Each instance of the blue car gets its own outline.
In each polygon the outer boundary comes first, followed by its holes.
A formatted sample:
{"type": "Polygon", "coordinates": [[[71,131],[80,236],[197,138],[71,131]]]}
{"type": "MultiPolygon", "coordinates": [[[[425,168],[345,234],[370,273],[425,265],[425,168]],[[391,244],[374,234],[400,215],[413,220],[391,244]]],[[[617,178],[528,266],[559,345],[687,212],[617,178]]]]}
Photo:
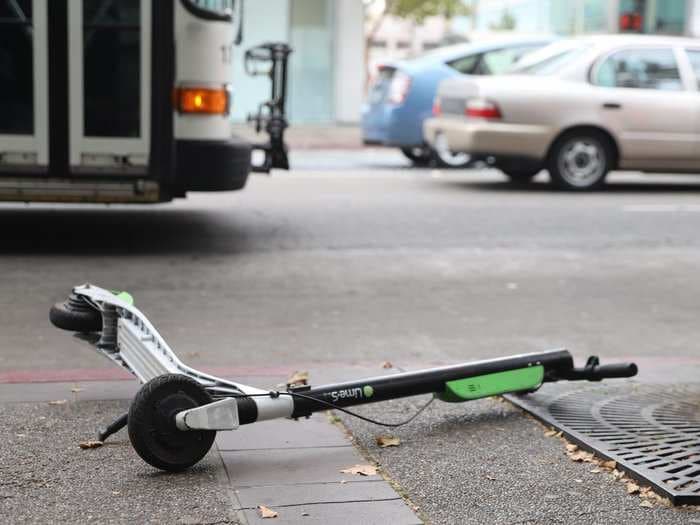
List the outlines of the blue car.
{"type": "Polygon", "coordinates": [[[463,167],[469,164],[469,155],[462,153],[454,154],[445,147],[436,147],[434,151],[424,142],[422,130],[423,120],[432,115],[432,106],[438,85],[444,79],[461,74],[470,75],[490,75],[504,72],[524,55],[554,41],[554,37],[507,38],[476,44],[472,43],[462,44],[437,49],[412,60],[404,60],[380,66],[378,74],[370,87],[362,115],[362,131],[364,144],[397,147],[416,165],[425,165],[433,163],[448,167],[463,167]]]}

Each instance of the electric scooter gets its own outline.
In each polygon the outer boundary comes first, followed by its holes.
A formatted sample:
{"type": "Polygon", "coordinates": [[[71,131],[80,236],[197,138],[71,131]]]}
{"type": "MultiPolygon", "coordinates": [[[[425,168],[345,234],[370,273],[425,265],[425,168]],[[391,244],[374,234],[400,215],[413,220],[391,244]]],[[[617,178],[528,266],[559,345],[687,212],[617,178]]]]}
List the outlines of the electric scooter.
{"type": "Polygon", "coordinates": [[[347,407],[425,394],[446,402],[462,402],[508,393],[526,393],[535,391],[547,382],[584,380],[597,381],[607,378],[621,378],[635,376],[638,368],[632,363],[600,365],[597,357],[591,357],[584,368],[576,368],[571,354],[565,350],[547,351],[395,374],[315,387],[308,385],[288,385],[285,391],[264,390],[203,373],[185,365],[176,355],[146,316],[135,307],[132,297],[127,292],[113,292],[88,283],[74,288],[67,300],[51,307],[50,320],[58,328],[76,332],[78,337],[92,344],[97,351],[135,376],[143,385],[133,399],[128,412],[98,434],[100,442],[126,425],[132,446],[144,461],[164,471],[181,471],[194,465],[204,457],[212,446],[217,431],[231,430],[261,421],[279,418],[305,418],[316,412],[331,409],[345,412],[365,420],[387,426],[398,426],[414,419],[426,405],[406,421],[399,423],[381,423],[351,412],[347,407]]]}

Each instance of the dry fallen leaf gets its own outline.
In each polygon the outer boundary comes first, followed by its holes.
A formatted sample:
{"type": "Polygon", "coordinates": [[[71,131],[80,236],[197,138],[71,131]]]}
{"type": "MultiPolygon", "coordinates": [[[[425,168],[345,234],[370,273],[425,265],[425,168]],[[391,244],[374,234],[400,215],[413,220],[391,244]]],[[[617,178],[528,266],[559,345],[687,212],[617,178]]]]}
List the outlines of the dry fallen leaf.
{"type": "Polygon", "coordinates": [[[308,371],[295,371],[286,382],[287,385],[304,385],[308,384],[309,375],[308,371]]]}
{"type": "Polygon", "coordinates": [[[576,445],[570,443],[566,445],[566,448],[567,452],[574,452],[580,448],[576,445]]]}
{"type": "Polygon", "coordinates": [[[653,508],[653,503],[652,503],[648,500],[644,500],[640,503],[640,507],[649,508],[653,508]]]}
{"type": "Polygon", "coordinates": [[[348,468],[340,470],[341,473],[358,475],[365,476],[371,476],[377,474],[377,467],[368,464],[364,465],[359,464],[348,468]]]}
{"type": "Polygon", "coordinates": [[[98,448],[102,446],[103,446],[103,442],[98,440],[90,440],[79,443],[79,447],[82,449],[89,449],[98,448]]]}
{"type": "Polygon", "coordinates": [[[547,437],[553,437],[557,435],[557,431],[553,429],[552,429],[545,431],[544,435],[547,437]]]}
{"type": "Polygon", "coordinates": [[[62,405],[67,403],[67,400],[63,399],[59,400],[57,400],[49,401],[48,404],[51,405],[62,405]]]}
{"type": "Polygon", "coordinates": [[[590,470],[590,472],[596,474],[601,472],[602,471],[598,468],[593,468],[595,469],[590,470]]]}
{"type": "Polygon", "coordinates": [[[569,458],[573,461],[578,462],[582,461],[583,462],[592,462],[594,457],[592,453],[580,450],[573,452],[568,452],[567,454],[569,458]]]}
{"type": "Polygon", "coordinates": [[[563,437],[563,431],[560,431],[555,434],[556,437],[563,437]]]}
{"type": "Polygon", "coordinates": [[[620,478],[624,477],[624,473],[621,471],[617,470],[613,470],[612,475],[613,473],[613,477],[617,480],[622,479],[620,478]]]}
{"type": "Polygon", "coordinates": [[[633,482],[628,482],[626,486],[627,493],[630,494],[635,494],[639,492],[640,490],[640,486],[633,482]]]}
{"type": "Polygon", "coordinates": [[[260,514],[261,518],[277,518],[279,513],[267,507],[262,505],[258,505],[257,508],[260,514]]]}
{"type": "Polygon", "coordinates": [[[386,435],[382,435],[377,437],[376,438],[376,442],[378,446],[382,448],[399,446],[401,440],[397,437],[386,435]]]}
{"type": "Polygon", "coordinates": [[[600,464],[601,467],[612,470],[615,470],[617,465],[616,461],[612,460],[607,460],[609,461],[602,461],[600,464]]]}
{"type": "Polygon", "coordinates": [[[393,368],[393,364],[389,361],[384,361],[381,366],[382,368],[387,369],[393,368]]]}

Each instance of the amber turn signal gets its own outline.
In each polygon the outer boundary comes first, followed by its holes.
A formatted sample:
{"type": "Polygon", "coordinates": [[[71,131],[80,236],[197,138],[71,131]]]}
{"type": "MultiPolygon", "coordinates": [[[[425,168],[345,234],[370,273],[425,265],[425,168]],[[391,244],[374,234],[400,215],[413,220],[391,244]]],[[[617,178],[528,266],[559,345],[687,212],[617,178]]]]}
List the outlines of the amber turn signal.
{"type": "Polygon", "coordinates": [[[175,105],[177,110],[181,113],[208,114],[219,114],[224,115],[229,113],[229,92],[225,88],[215,89],[211,88],[189,87],[182,87],[175,90],[175,105]]]}

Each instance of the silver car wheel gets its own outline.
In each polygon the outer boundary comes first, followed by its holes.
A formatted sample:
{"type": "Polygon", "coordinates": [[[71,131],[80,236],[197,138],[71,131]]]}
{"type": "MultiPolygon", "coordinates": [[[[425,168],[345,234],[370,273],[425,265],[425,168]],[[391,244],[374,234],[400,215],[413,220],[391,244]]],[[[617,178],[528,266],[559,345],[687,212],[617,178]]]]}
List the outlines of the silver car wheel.
{"type": "Polygon", "coordinates": [[[435,138],[434,143],[434,148],[437,155],[441,162],[446,165],[452,167],[460,167],[466,165],[470,160],[471,156],[466,153],[458,153],[452,152],[449,148],[446,137],[443,133],[438,133],[435,138]]]}
{"type": "Polygon", "coordinates": [[[557,165],[562,178],[572,186],[582,188],[594,185],[606,173],[606,164],[605,151],[601,144],[592,138],[575,138],[566,143],[561,149],[557,161],[557,165]]]}

